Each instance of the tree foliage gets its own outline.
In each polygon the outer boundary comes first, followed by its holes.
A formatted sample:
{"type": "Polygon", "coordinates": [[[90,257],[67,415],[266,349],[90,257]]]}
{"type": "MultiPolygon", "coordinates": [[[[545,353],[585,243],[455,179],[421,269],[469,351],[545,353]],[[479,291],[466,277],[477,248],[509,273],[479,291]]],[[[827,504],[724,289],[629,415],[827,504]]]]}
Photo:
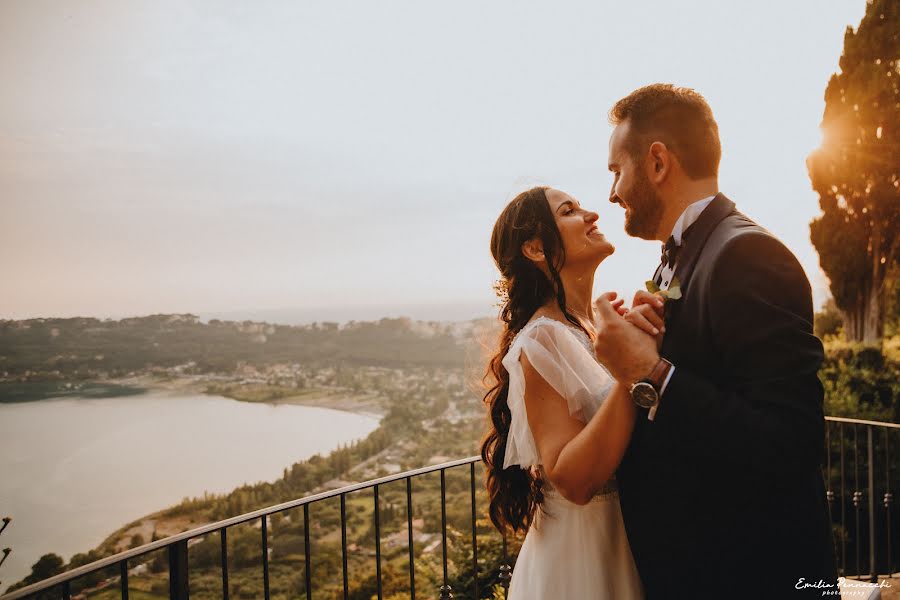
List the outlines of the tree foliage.
{"type": "Polygon", "coordinates": [[[823,306],[821,310],[815,313],[814,318],[814,332],[816,336],[823,339],[827,336],[836,336],[841,330],[842,322],[842,318],[833,298],[829,298],[823,306]]]}
{"type": "MultiPolygon", "coordinates": [[[[54,553],[49,553],[40,557],[38,561],[33,564],[31,568],[31,574],[26,577],[21,581],[9,587],[6,591],[10,592],[43,580],[58,574],[64,570],[64,560],[58,555],[54,553]]],[[[37,600],[45,600],[54,597],[52,591],[37,595],[37,600]]]]}
{"type": "Polygon", "coordinates": [[[824,136],[822,146],[809,156],[807,164],[813,188],[819,195],[822,214],[811,223],[811,241],[819,253],[821,266],[831,281],[831,292],[844,317],[844,333],[850,341],[880,342],[883,334],[891,276],[895,273],[900,249],[900,178],[897,171],[900,157],[896,135],[900,110],[900,4],[889,0],[871,0],[857,30],[847,27],[839,73],[832,75],[825,93],[825,108],[822,126],[824,136]]]}
{"type": "MultiPolygon", "coordinates": [[[[127,376],[136,372],[179,367],[186,373],[232,372],[243,365],[262,367],[269,365],[298,363],[313,366],[344,364],[349,367],[364,365],[399,367],[414,366],[456,366],[463,360],[464,351],[451,325],[435,322],[417,322],[406,318],[384,319],[374,322],[353,322],[340,326],[330,323],[290,326],[246,321],[236,322],[213,320],[204,325],[196,316],[172,314],[129,318],[116,321],[87,318],[43,318],[18,321],[0,319],[0,380],[38,382],[85,380],[127,376]]],[[[5,396],[14,400],[23,398],[27,390],[12,389],[5,396]]]]}

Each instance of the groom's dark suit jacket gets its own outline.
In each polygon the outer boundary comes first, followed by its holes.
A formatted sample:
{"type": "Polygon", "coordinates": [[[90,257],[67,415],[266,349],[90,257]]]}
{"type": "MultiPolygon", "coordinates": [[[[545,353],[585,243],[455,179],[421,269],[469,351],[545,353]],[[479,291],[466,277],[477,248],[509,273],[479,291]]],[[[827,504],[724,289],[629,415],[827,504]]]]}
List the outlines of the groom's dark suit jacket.
{"type": "Polygon", "coordinates": [[[813,312],[809,282],[796,258],[776,237],[736,210],[732,202],[719,193],[696,221],[680,252],[675,273],[681,283],[683,297],[667,304],[666,332],[661,354],[676,366],[652,423],[640,410],[629,448],[618,471],[622,509],[629,540],[648,598],[748,597],[799,598],[798,580],[835,582],[835,569],[821,464],[824,442],[823,389],[816,375],[823,360],[823,346],[813,333],[813,312]]]}

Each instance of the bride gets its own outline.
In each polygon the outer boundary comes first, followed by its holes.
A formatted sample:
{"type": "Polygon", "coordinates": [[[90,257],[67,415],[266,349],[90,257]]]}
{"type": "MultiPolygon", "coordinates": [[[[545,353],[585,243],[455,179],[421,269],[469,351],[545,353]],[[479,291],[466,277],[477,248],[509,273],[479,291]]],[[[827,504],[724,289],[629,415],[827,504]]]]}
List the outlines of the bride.
{"type": "MultiPolygon", "coordinates": [[[[480,449],[486,466],[491,520],[500,531],[527,532],[513,572],[508,598],[512,600],[563,598],[570,600],[602,598],[621,600],[643,597],[643,591],[626,536],[613,474],[627,447],[635,418],[635,408],[626,388],[614,380],[597,360],[593,348],[594,319],[591,299],[595,270],[615,250],[596,226],[598,214],[583,209],[575,199],[558,190],[540,187],[519,194],[503,211],[492,230],[491,251],[502,276],[497,290],[504,302],[500,315],[505,325],[498,351],[489,364],[488,375],[496,382],[485,395],[491,424],[480,449]]],[[[634,313],[634,323],[653,335],[654,326],[634,313]]],[[[629,316],[613,292],[605,295],[622,315],[629,316]]]]}

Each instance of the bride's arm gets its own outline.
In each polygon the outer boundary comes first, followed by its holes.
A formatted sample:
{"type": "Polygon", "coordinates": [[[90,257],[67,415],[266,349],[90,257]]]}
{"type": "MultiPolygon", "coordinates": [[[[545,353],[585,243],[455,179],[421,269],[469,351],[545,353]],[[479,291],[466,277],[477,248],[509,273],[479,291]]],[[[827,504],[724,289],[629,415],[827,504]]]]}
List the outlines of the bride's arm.
{"type": "Polygon", "coordinates": [[[524,353],[520,357],[525,379],[525,403],[528,420],[547,478],[563,497],[577,504],[586,504],[597,490],[601,489],[613,474],[626,450],[634,423],[636,410],[627,390],[622,384],[617,384],[591,420],[586,424],[569,415],[568,402],[548,384],[534,368],[524,353]]]}

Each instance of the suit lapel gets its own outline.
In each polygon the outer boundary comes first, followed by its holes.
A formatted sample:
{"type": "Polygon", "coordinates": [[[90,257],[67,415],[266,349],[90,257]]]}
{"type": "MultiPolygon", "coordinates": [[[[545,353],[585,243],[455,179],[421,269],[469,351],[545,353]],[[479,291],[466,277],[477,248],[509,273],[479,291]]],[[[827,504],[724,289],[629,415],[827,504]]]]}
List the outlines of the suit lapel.
{"type": "Polygon", "coordinates": [[[713,200],[701,214],[693,226],[689,237],[684,242],[674,274],[679,280],[682,293],[686,290],[693,269],[710,235],[717,225],[729,214],[734,210],[735,204],[719,192],[713,200]]]}
{"type": "MultiPolygon", "coordinates": [[[[690,234],[685,240],[676,265],[675,274],[679,281],[682,294],[689,293],[689,283],[692,273],[701,253],[714,229],[723,219],[734,211],[735,205],[720,192],[701,214],[692,227],[690,234]]],[[[662,351],[669,356],[673,356],[673,346],[680,346],[679,340],[685,339],[678,333],[679,316],[686,298],[680,300],[667,302],[665,306],[665,316],[668,332],[664,338],[662,351]]]]}
{"type": "Polygon", "coordinates": [[[651,281],[655,282],[659,278],[664,267],[664,263],[661,262],[660,264],[654,272],[651,278],[651,281]]]}

